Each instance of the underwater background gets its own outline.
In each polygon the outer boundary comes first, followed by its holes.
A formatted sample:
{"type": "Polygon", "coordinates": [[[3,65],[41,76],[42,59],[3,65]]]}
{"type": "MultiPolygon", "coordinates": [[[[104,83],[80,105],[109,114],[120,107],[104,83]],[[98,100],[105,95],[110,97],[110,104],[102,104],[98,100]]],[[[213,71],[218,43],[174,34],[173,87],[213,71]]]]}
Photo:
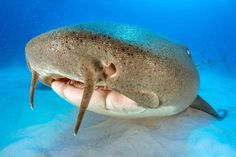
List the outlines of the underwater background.
{"type": "Polygon", "coordinates": [[[1,0],[0,7],[0,88],[0,157],[37,156],[139,156],[173,156],[236,157],[236,53],[235,49],[236,43],[236,2],[231,0],[112,0],[23,0],[1,0]],[[60,98],[48,88],[39,85],[35,95],[35,101],[36,107],[33,113],[29,108],[29,88],[31,76],[25,61],[25,45],[29,40],[37,35],[58,27],[87,22],[98,22],[107,21],[136,25],[151,31],[168,39],[184,45],[190,49],[193,59],[199,71],[201,79],[200,95],[216,108],[228,109],[228,116],[222,121],[217,121],[206,114],[190,108],[182,114],[170,117],[135,120],[127,120],[112,118],[88,112],[79,135],[75,138],[72,133],[75,115],[79,110],[60,98]]]}

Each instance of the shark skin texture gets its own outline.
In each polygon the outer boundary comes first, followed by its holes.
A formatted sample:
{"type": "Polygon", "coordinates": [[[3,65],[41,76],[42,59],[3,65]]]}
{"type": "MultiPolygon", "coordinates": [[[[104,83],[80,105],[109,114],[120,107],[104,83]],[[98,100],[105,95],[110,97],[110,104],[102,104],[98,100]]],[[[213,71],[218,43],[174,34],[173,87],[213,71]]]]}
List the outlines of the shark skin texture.
{"type": "MultiPolygon", "coordinates": [[[[33,97],[38,80],[57,91],[57,94],[66,99],[65,92],[60,89],[68,89],[79,96],[77,98],[81,100],[80,104],[76,104],[80,109],[75,126],[74,133],[77,134],[85,113],[87,109],[101,114],[118,117],[128,118],[158,117],[175,115],[190,107],[203,111],[210,114],[220,120],[224,118],[228,113],[224,110],[216,111],[204,100],[198,95],[199,83],[199,74],[192,60],[189,49],[186,47],[167,40],[139,27],[124,24],[110,23],[87,23],[77,25],[62,27],[42,34],[30,40],[26,46],[26,60],[29,68],[32,73],[32,78],[30,92],[30,100],[31,108],[34,108],[33,97]]],[[[73,100],[67,100],[73,103],[73,100]]]]}

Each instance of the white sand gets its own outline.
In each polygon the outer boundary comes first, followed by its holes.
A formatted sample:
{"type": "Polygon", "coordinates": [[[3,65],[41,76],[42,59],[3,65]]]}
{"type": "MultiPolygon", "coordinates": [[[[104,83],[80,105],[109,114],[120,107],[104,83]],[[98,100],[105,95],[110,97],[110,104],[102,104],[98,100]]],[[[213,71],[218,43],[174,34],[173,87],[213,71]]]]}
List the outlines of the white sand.
{"type": "MultiPolygon", "coordinates": [[[[73,136],[73,127],[77,109],[69,105],[62,100],[49,90],[44,90],[36,91],[36,110],[31,114],[28,104],[28,87],[27,83],[30,77],[28,73],[24,74],[25,70],[19,69],[15,72],[10,69],[6,69],[6,75],[1,78],[6,79],[11,89],[4,90],[0,91],[4,96],[1,101],[1,104],[7,104],[4,112],[0,110],[1,116],[6,121],[0,120],[1,128],[0,137],[4,140],[9,139],[13,140],[0,151],[0,157],[92,157],[96,156],[109,157],[121,157],[125,156],[136,157],[155,157],[159,156],[164,157],[235,157],[236,155],[236,92],[236,83],[235,78],[225,77],[214,74],[210,74],[207,70],[201,71],[201,86],[200,95],[203,97],[216,108],[223,108],[229,111],[227,118],[222,121],[217,121],[210,116],[202,112],[192,109],[188,109],[184,112],[173,117],[130,120],[117,119],[95,114],[96,113],[87,112],[82,128],[76,137],[73,136]],[[9,75],[11,79],[8,79],[9,75]]],[[[2,84],[0,84],[2,89],[6,86],[2,84]]]]}

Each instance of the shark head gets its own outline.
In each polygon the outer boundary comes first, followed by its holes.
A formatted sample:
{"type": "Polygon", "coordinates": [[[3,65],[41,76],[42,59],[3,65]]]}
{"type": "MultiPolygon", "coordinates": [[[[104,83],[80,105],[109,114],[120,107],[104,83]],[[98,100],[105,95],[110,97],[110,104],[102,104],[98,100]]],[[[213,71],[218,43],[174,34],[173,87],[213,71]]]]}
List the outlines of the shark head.
{"type": "Polygon", "coordinates": [[[102,99],[105,105],[112,106],[107,99],[112,100],[122,97],[122,102],[126,102],[121,110],[127,110],[124,112],[97,111],[111,115],[135,117],[162,116],[175,114],[182,111],[188,107],[196,97],[198,88],[198,75],[187,48],[171,42],[138,28],[126,25],[116,24],[90,23],[56,29],[38,36],[29,41],[26,47],[26,60],[29,68],[32,73],[32,77],[30,93],[30,99],[31,107],[34,108],[33,98],[37,81],[39,80],[46,85],[51,86],[53,81],[60,81],[72,86],[83,89],[82,99],[80,105],[80,112],[78,116],[74,132],[77,133],[85,112],[87,109],[94,92],[104,92],[102,99]],[[130,109],[126,107],[133,103],[138,110],[137,114],[127,114],[130,109]],[[109,95],[113,95],[112,99],[109,95]]]}

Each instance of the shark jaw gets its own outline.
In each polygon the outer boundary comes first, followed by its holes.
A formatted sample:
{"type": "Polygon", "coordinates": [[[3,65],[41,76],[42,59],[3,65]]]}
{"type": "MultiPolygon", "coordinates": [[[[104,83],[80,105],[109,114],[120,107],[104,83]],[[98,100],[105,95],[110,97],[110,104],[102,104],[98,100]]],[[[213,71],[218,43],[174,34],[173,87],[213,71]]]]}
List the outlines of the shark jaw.
{"type": "MultiPolygon", "coordinates": [[[[138,112],[139,111],[137,103],[124,95],[118,92],[113,90],[110,88],[106,86],[96,86],[95,88],[92,96],[89,103],[88,109],[92,111],[96,111],[98,110],[102,112],[112,112],[110,113],[118,112],[116,113],[122,112],[127,113],[131,112],[135,112],[138,108],[138,112]]],[[[83,83],[79,81],[75,81],[67,79],[62,79],[60,80],[56,80],[52,82],[51,87],[57,94],[74,105],[80,108],[80,104],[84,90],[84,85],[83,83]]]]}

